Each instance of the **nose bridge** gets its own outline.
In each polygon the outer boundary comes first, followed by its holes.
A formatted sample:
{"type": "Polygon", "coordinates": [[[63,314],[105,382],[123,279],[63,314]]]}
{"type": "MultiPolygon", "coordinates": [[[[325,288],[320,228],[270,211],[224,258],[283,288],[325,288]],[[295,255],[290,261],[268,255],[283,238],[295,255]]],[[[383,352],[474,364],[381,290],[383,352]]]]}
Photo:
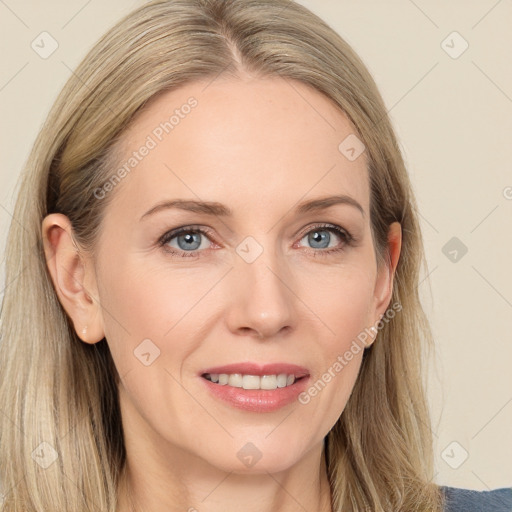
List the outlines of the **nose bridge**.
{"type": "Polygon", "coordinates": [[[236,248],[235,267],[231,277],[235,282],[235,289],[231,303],[230,321],[232,329],[250,328],[256,331],[262,336],[269,336],[278,332],[284,327],[293,324],[293,295],[290,290],[294,284],[287,282],[291,277],[271,240],[273,236],[268,236],[261,242],[252,236],[247,236],[236,248]]]}

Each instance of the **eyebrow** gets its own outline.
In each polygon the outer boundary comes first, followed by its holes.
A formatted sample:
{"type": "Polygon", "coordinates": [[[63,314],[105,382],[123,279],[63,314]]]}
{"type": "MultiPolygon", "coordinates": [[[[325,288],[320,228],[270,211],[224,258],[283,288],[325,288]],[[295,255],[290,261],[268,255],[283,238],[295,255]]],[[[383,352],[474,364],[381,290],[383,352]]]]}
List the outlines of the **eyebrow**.
{"type": "MultiPolygon", "coordinates": [[[[156,205],[142,215],[141,220],[160,211],[170,209],[176,209],[215,216],[230,217],[234,214],[231,209],[219,202],[202,201],[178,199],[166,200],[156,205]]],[[[303,202],[298,205],[295,209],[296,214],[304,214],[310,212],[323,210],[339,204],[344,204],[352,206],[359,210],[364,218],[365,212],[362,206],[355,199],[350,196],[344,195],[333,195],[303,202]]]]}

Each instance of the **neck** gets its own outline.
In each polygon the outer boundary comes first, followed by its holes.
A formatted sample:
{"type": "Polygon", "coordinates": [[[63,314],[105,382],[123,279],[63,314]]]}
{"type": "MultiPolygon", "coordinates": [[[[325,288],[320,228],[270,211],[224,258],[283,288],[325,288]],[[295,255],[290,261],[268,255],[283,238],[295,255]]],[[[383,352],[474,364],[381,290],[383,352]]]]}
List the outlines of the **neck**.
{"type": "Polygon", "coordinates": [[[127,462],[120,481],[118,512],[222,512],[243,510],[247,512],[294,512],[298,510],[314,510],[318,512],[331,512],[331,495],[327,475],[324,451],[321,444],[317,450],[313,450],[289,470],[276,473],[239,474],[231,472],[224,472],[216,468],[211,467],[203,461],[198,466],[191,456],[190,464],[176,464],[164,478],[161,471],[151,466],[149,459],[133,458],[127,449],[127,462]]]}

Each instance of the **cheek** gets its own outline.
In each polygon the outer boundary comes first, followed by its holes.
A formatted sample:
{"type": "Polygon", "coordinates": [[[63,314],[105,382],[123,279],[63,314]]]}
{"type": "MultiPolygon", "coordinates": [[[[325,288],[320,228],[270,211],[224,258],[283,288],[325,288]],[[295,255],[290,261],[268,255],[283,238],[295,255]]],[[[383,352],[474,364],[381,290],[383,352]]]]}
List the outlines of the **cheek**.
{"type": "Polygon", "coordinates": [[[366,266],[362,263],[330,268],[321,275],[317,273],[304,279],[302,286],[302,296],[307,303],[325,326],[325,331],[326,353],[330,353],[329,347],[336,351],[343,348],[344,344],[370,325],[373,300],[374,284],[374,274],[369,270],[371,263],[366,266]]]}
{"type": "Polygon", "coordinates": [[[184,273],[166,271],[133,261],[122,263],[105,268],[101,278],[100,294],[106,335],[113,359],[121,380],[125,411],[133,417],[141,414],[149,424],[161,426],[163,436],[165,429],[161,417],[172,418],[177,410],[181,416],[187,418],[198,412],[179,383],[182,379],[181,370],[190,353],[197,349],[199,343],[197,313],[205,311],[199,307],[194,307],[212,284],[210,279],[196,280],[184,273]]]}
{"type": "Polygon", "coordinates": [[[312,378],[311,385],[302,395],[299,400],[304,406],[309,407],[313,414],[323,418],[323,431],[332,427],[345,407],[357,378],[365,346],[364,341],[370,339],[372,320],[370,316],[374,288],[373,283],[374,275],[363,265],[353,265],[329,270],[329,279],[313,279],[309,280],[307,299],[311,308],[318,316],[320,321],[324,326],[321,331],[323,335],[317,338],[321,363],[318,373],[312,378]]]}
{"type": "Polygon", "coordinates": [[[202,339],[201,326],[208,315],[212,316],[218,305],[214,293],[210,293],[224,271],[206,273],[204,269],[172,269],[164,265],[152,265],[137,259],[114,262],[116,258],[109,258],[101,274],[99,290],[106,335],[115,362],[120,373],[125,372],[145,362],[153,361],[158,366],[180,371],[181,362],[196,348],[197,340],[202,339]],[[149,353],[149,356],[145,355],[142,361],[140,355],[149,353]]]}

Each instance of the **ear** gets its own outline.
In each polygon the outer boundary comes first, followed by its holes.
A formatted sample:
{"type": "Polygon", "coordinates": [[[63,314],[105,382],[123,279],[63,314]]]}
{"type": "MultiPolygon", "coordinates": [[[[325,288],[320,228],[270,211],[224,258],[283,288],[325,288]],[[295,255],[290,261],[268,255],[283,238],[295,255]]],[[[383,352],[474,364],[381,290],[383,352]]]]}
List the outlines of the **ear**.
{"type": "Polygon", "coordinates": [[[72,321],[77,334],[84,342],[93,344],[103,339],[105,335],[102,316],[97,291],[96,278],[92,261],[81,252],[75,240],[71,223],[67,217],[61,214],[50,214],[43,219],[42,226],[42,233],[46,262],[57,294],[60,302],[72,321]]]}
{"type": "MultiPolygon", "coordinates": [[[[374,292],[374,299],[372,312],[373,320],[372,326],[376,326],[388,308],[392,296],[395,271],[398,263],[401,250],[402,238],[402,232],[400,223],[394,222],[389,226],[388,233],[388,244],[387,248],[386,261],[382,263],[378,270],[377,275],[374,292]]],[[[367,345],[368,347],[375,341],[376,333],[367,345]]]]}

